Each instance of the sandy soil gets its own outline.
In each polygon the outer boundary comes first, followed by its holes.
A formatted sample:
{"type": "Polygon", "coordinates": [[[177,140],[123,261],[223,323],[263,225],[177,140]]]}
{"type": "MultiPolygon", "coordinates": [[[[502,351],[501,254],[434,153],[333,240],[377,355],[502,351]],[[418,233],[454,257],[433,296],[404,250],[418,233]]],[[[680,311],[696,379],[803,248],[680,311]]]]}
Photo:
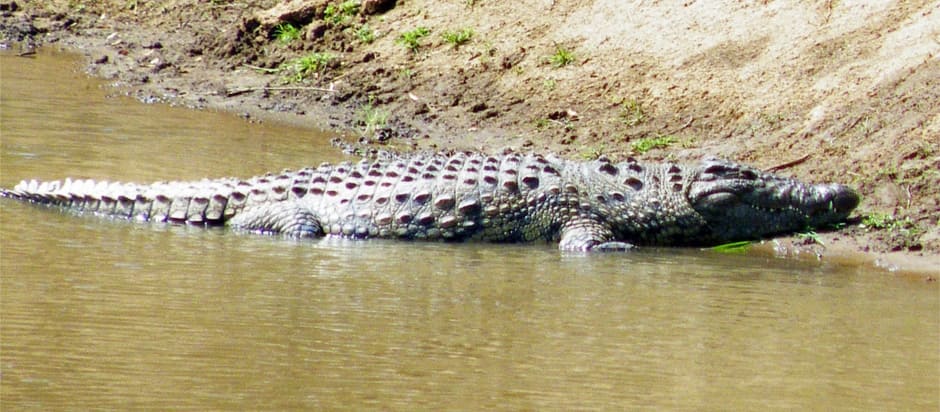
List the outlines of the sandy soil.
{"type": "Polygon", "coordinates": [[[0,36],[4,44],[27,51],[35,44],[55,44],[87,55],[89,73],[110,79],[118,89],[145,101],[230,110],[253,120],[275,119],[343,132],[357,150],[470,149],[493,152],[505,149],[552,151],[574,158],[641,156],[648,159],[693,159],[708,155],[727,157],[812,182],[833,181],[855,185],[865,196],[855,219],[843,230],[775,240],[776,253],[867,262],[892,271],[913,272],[931,281],[940,273],[940,75],[940,3],[933,1],[742,1],[496,0],[424,1],[362,0],[356,12],[345,15],[339,1],[170,0],[165,2],[52,0],[43,2],[0,0],[0,36]],[[313,53],[334,57],[316,70],[297,74],[293,61],[313,53]],[[429,30],[415,51],[405,47],[400,36],[421,26],[429,30]],[[471,39],[457,46],[443,35],[471,28],[471,39]],[[286,22],[298,29],[294,41],[277,39],[286,22]],[[664,144],[646,152],[640,145],[658,138],[664,144]],[[559,50],[569,53],[567,64],[561,64],[559,50]]]}

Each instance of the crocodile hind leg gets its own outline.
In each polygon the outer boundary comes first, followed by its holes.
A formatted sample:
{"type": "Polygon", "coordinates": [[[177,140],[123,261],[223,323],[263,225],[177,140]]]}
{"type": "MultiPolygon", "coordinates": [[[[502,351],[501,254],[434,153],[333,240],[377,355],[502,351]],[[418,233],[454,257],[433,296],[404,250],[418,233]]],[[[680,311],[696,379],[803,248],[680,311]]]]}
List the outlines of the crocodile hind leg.
{"type": "Polygon", "coordinates": [[[569,222],[562,228],[561,237],[559,245],[559,249],[566,251],[625,251],[633,249],[634,245],[624,242],[614,240],[615,236],[608,226],[595,220],[588,218],[581,218],[569,222]]]}
{"type": "Polygon", "coordinates": [[[295,202],[276,202],[247,206],[227,222],[231,226],[237,229],[266,234],[280,234],[292,237],[307,238],[320,237],[324,235],[319,218],[313,213],[295,202]]]}

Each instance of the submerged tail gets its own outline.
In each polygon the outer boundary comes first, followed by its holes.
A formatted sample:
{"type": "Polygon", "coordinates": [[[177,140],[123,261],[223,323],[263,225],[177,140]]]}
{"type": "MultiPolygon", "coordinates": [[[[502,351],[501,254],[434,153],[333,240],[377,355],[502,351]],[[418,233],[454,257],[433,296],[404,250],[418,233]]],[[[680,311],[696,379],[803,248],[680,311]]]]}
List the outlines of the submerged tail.
{"type": "Polygon", "coordinates": [[[142,221],[221,225],[248,205],[266,201],[274,201],[275,191],[259,189],[257,185],[237,179],[223,179],[188,182],[160,182],[147,185],[103,181],[67,179],[63,181],[22,181],[12,189],[0,188],[0,196],[33,203],[50,205],[81,212],[92,212],[98,214],[142,221]]]}

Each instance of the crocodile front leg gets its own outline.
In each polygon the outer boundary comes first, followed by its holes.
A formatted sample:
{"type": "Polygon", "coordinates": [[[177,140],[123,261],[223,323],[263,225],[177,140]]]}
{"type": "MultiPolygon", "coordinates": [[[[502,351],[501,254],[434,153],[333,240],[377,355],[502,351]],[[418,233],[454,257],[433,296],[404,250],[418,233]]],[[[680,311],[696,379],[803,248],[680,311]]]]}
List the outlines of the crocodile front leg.
{"type": "Polygon", "coordinates": [[[562,229],[559,249],[565,251],[625,251],[633,249],[634,245],[624,242],[614,240],[614,235],[611,229],[606,225],[593,219],[587,218],[581,218],[568,222],[562,229]]]}
{"type": "Polygon", "coordinates": [[[260,204],[246,207],[233,217],[227,223],[233,227],[242,230],[267,234],[279,234],[301,238],[322,237],[324,234],[320,220],[315,214],[296,202],[285,201],[281,202],[260,204]]]}

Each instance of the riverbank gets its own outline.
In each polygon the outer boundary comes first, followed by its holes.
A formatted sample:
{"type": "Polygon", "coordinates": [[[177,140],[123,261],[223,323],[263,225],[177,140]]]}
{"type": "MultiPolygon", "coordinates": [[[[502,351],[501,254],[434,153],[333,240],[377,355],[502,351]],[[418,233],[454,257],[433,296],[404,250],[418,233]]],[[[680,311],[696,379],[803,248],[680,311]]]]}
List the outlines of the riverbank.
{"type": "Polygon", "coordinates": [[[940,101],[940,11],[929,1],[889,2],[873,5],[823,1],[744,5],[728,1],[706,3],[586,1],[461,2],[391,1],[335,2],[319,1],[172,1],[155,3],[107,1],[84,5],[63,0],[31,4],[0,0],[2,41],[27,52],[31,44],[51,45],[84,54],[90,74],[111,80],[115,90],[145,101],[231,111],[256,122],[270,119],[339,131],[359,150],[467,149],[494,152],[504,149],[550,151],[574,158],[598,157],[691,160],[707,155],[726,157],[813,182],[835,181],[856,186],[865,197],[854,223],[843,230],[779,239],[773,246],[780,254],[868,261],[889,270],[909,271],[936,278],[940,249],[940,115],[935,109],[940,101]]]}

